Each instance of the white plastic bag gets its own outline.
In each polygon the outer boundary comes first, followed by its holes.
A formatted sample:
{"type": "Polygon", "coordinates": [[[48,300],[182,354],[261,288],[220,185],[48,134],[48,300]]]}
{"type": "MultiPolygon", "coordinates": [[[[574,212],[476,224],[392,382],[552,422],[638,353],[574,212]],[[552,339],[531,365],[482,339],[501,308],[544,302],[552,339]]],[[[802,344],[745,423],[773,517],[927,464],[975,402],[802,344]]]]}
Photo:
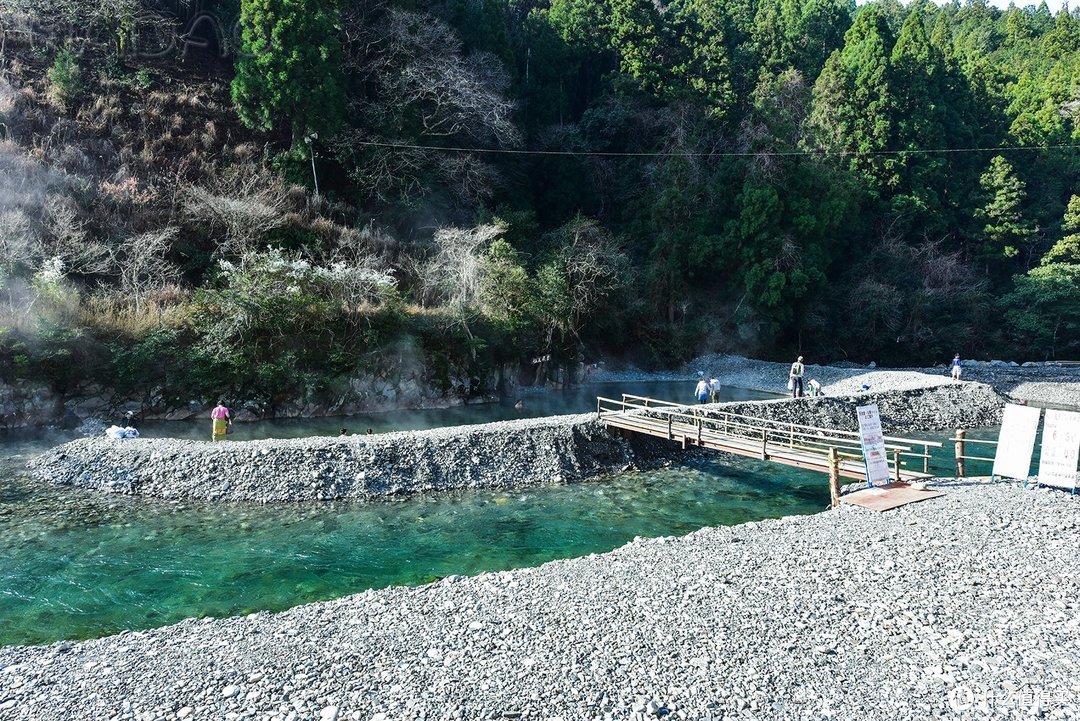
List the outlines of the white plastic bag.
{"type": "Polygon", "coordinates": [[[789,375],[789,379],[787,385],[787,389],[790,390],[794,390],[794,377],[789,375]]]}

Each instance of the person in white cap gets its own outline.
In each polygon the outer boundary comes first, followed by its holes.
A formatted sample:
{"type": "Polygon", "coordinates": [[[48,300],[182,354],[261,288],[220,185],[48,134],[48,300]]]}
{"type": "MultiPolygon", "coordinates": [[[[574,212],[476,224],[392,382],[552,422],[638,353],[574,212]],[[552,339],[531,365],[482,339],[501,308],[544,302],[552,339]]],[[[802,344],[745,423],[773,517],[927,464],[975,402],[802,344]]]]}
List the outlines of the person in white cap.
{"type": "Polygon", "coordinates": [[[709,386],[702,373],[701,376],[695,388],[694,394],[700,404],[706,403],[709,395],[709,386]]]}

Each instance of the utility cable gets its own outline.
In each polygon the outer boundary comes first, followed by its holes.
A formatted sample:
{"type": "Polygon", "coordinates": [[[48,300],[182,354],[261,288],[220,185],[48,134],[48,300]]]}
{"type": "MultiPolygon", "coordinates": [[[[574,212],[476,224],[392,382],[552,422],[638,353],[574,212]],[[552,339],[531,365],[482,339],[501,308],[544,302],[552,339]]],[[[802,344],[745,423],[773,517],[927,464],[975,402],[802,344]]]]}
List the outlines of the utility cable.
{"type": "Polygon", "coordinates": [[[990,147],[852,151],[809,150],[805,151],[673,151],[639,152],[543,150],[504,148],[477,148],[446,146],[434,146],[374,141],[357,141],[357,145],[390,149],[513,155],[597,157],[631,158],[636,157],[654,158],[673,157],[802,157],[816,156],[839,157],[862,156],[894,156],[904,154],[950,154],[1021,151],[1032,152],[1047,150],[1080,150],[1080,145],[1037,145],[990,147]]]}

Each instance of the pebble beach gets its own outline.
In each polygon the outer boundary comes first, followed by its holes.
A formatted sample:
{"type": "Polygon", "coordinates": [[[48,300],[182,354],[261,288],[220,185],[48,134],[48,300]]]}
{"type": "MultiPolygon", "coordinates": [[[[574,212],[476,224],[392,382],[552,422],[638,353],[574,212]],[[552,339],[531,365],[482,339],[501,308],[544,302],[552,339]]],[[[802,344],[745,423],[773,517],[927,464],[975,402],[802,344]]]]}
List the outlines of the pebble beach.
{"type": "Polygon", "coordinates": [[[641,539],[605,554],[469,578],[453,577],[419,588],[390,588],[271,614],[216,620],[204,619],[92,641],[0,649],[0,715],[13,721],[85,719],[269,719],[273,721],[428,719],[752,719],[1077,718],[1080,713],[1080,567],[1076,551],[1080,501],[1064,492],[968,479],[935,483],[946,495],[884,514],[846,505],[837,511],[698,531],[682,538],[641,539]]]}

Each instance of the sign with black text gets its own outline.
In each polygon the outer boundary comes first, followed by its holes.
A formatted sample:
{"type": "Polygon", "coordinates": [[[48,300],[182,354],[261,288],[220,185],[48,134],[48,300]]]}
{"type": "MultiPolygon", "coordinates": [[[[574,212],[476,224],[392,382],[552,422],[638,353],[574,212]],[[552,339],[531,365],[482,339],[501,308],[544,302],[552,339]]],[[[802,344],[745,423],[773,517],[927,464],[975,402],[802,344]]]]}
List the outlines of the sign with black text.
{"type": "Polygon", "coordinates": [[[890,473],[878,407],[875,403],[869,405],[857,407],[857,411],[862,449],[866,470],[868,484],[872,486],[879,483],[886,484],[890,482],[890,473]]]}
{"type": "Polygon", "coordinates": [[[1047,409],[1043,430],[1038,476],[1039,483],[1064,488],[1075,489],[1078,460],[1080,456],[1080,413],[1060,410],[1047,409]]]}

